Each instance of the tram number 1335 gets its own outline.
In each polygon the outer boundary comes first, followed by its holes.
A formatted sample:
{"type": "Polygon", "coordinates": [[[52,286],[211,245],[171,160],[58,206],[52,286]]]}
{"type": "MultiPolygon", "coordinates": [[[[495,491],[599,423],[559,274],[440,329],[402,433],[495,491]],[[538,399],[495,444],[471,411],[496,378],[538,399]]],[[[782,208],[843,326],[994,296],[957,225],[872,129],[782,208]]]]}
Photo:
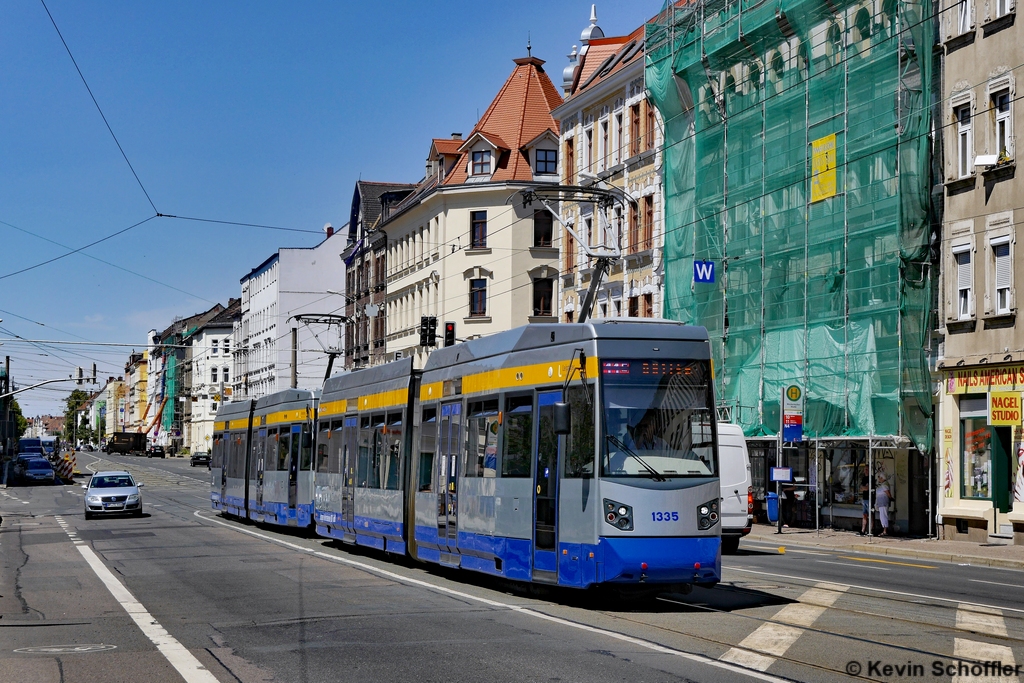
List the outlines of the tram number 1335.
{"type": "Polygon", "coordinates": [[[657,511],[652,513],[652,521],[658,522],[677,521],[679,520],[679,514],[677,511],[665,512],[657,511]]]}

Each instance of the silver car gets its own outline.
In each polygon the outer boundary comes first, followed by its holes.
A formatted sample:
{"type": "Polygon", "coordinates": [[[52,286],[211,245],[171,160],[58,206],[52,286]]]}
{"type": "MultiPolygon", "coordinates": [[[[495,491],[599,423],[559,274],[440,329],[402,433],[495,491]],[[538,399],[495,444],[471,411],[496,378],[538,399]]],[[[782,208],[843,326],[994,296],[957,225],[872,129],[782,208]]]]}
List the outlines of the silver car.
{"type": "Polygon", "coordinates": [[[91,519],[94,515],[105,514],[130,513],[136,516],[141,516],[143,512],[142,497],[140,489],[144,484],[135,481],[128,471],[105,471],[94,473],[88,484],[84,485],[85,493],[85,519],[91,519]]]}

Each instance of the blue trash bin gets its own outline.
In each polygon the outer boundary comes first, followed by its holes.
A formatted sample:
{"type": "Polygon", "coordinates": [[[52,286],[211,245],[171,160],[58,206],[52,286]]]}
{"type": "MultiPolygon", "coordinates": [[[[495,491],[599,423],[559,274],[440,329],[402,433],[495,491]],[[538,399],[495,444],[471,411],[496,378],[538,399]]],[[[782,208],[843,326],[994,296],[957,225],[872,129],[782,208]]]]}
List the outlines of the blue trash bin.
{"type": "Polygon", "coordinates": [[[778,494],[773,492],[769,492],[766,497],[767,503],[767,515],[769,523],[777,523],[779,518],[779,503],[778,494]]]}

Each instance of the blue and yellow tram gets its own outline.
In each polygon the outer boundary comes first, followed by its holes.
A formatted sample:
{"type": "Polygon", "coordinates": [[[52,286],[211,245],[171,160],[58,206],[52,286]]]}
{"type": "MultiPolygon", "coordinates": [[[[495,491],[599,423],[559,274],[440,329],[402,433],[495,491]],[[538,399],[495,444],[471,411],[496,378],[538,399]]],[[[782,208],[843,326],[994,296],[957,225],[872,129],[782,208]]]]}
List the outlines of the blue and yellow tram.
{"type": "Polygon", "coordinates": [[[212,506],[229,514],[271,524],[307,527],[313,522],[313,481],[314,423],[318,399],[313,392],[294,389],[286,389],[256,400],[224,404],[218,411],[215,423],[211,469],[213,480],[211,495],[212,506]]]}
{"type": "Polygon", "coordinates": [[[677,323],[618,319],[574,325],[532,325],[435,351],[420,372],[407,360],[332,377],[325,386],[318,424],[314,514],[319,534],[432,562],[520,580],[583,588],[601,584],[711,585],[720,580],[719,490],[712,364],[706,330],[677,323]]]}

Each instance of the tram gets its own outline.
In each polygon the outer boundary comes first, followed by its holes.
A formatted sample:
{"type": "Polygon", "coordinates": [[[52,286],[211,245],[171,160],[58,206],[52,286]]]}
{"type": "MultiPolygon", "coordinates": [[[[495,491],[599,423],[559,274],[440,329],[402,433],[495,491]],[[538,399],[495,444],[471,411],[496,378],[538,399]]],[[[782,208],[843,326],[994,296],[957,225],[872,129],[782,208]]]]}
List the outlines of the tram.
{"type": "Polygon", "coordinates": [[[720,580],[719,489],[713,371],[706,329],[667,321],[607,318],[580,324],[535,324],[434,351],[421,372],[408,359],[334,376],[325,384],[317,427],[314,520],[318,534],[418,559],[517,580],[581,588],[599,585],[713,585],[720,580]]]}
{"type": "Polygon", "coordinates": [[[313,517],[313,429],[318,397],[312,392],[295,389],[286,389],[253,401],[233,402],[221,405],[215,419],[211,465],[211,501],[213,508],[234,516],[277,525],[310,527],[313,517]]]}

